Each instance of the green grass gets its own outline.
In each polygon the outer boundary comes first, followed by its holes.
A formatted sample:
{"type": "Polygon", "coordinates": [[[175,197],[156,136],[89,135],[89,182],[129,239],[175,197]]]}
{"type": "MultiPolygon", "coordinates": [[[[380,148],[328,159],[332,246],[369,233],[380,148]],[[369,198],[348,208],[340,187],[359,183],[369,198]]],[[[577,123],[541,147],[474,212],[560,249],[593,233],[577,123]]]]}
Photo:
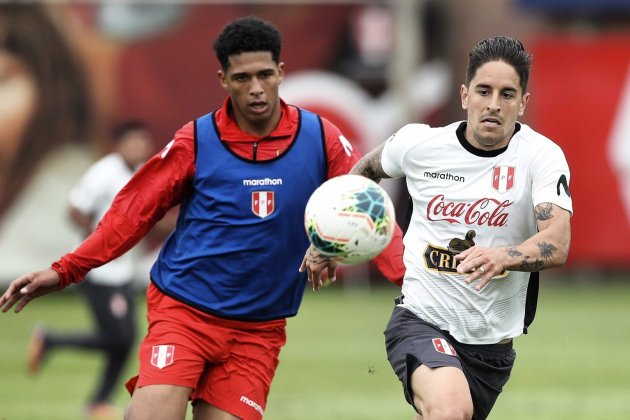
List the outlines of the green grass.
{"type": "MultiPolygon", "coordinates": [[[[490,418],[496,420],[627,419],[630,412],[630,364],[627,360],[630,350],[630,287],[615,285],[597,287],[573,284],[555,286],[549,280],[541,291],[538,314],[530,334],[516,340],[517,359],[512,378],[499,399],[490,418]]],[[[280,356],[281,362],[272,386],[265,420],[368,420],[411,419],[413,415],[403,398],[401,387],[386,361],[382,331],[388,319],[396,291],[395,287],[384,287],[368,292],[344,291],[339,284],[316,293],[307,291],[299,316],[289,320],[288,342],[280,356]]],[[[77,351],[66,351],[52,354],[39,377],[26,377],[24,366],[26,346],[33,323],[41,321],[57,329],[73,330],[90,326],[91,320],[80,298],[69,291],[35,301],[21,314],[0,314],[0,420],[72,420],[81,418],[82,405],[93,387],[101,361],[99,355],[77,351]]],[[[114,401],[122,408],[130,399],[121,385],[114,401]]],[[[125,377],[135,373],[135,356],[125,377]]],[[[144,313],[140,310],[139,317],[144,328],[144,313]]]]}

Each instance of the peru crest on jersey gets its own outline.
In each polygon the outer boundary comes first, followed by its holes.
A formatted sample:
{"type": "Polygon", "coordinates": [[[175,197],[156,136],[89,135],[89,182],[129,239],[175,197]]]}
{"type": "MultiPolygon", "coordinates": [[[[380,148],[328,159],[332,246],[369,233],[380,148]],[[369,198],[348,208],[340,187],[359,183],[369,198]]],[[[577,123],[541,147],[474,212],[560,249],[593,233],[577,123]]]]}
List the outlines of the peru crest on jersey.
{"type": "Polygon", "coordinates": [[[270,215],[274,211],[275,205],[275,196],[273,191],[253,191],[252,194],[252,211],[257,217],[264,218],[270,215]]]}
{"type": "Polygon", "coordinates": [[[511,189],[514,185],[514,181],[515,167],[507,166],[495,166],[493,169],[492,184],[493,188],[500,193],[504,193],[511,189]]]}

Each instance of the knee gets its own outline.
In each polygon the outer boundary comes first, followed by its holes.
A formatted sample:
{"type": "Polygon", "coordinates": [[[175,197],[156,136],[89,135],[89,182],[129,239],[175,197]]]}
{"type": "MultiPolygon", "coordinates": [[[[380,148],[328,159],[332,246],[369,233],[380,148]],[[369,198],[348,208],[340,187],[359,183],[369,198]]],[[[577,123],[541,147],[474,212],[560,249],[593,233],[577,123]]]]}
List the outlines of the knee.
{"type": "Polygon", "coordinates": [[[131,414],[131,404],[128,404],[124,411],[123,419],[126,420],[132,420],[133,418],[131,414]]]}
{"type": "Polygon", "coordinates": [[[473,409],[472,405],[455,403],[453,404],[439,406],[427,407],[423,408],[423,415],[421,418],[425,420],[471,420],[473,415],[473,409]]]}

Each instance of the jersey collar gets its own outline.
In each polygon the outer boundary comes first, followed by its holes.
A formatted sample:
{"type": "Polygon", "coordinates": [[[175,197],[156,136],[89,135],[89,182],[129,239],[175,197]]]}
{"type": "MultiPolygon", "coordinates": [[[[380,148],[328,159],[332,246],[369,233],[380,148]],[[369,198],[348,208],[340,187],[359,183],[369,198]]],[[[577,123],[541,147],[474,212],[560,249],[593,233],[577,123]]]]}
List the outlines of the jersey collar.
{"type": "Polygon", "coordinates": [[[220,134],[221,140],[225,142],[258,142],[262,140],[273,139],[281,139],[289,137],[295,133],[299,121],[298,108],[288,105],[280,98],[281,114],[281,118],[276,128],[268,135],[264,137],[254,136],[240,129],[233,117],[231,102],[228,96],[224,101],[222,107],[215,112],[215,118],[220,134]]]}
{"type": "MultiPolygon", "coordinates": [[[[469,152],[477,156],[482,157],[494,157],[499,155],[506,151],[510,144],[502,148],[493,150],[485,150],[479,149],[471,145],[469,141],[465,137],[465,132],[467,125],[467,121],[461,122],[456,131],[457,138],[462,146],[469,152]]],[[[512,138],[520,130],[521,126],[517,121],[512,138]]]]}

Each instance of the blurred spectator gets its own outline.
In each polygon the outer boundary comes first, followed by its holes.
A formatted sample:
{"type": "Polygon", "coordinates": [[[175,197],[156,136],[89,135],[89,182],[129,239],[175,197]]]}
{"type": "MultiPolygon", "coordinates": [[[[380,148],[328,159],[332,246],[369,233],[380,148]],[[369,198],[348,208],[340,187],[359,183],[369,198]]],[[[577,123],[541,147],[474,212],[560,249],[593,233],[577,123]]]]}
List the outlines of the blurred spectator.
{"type": "MultiPolygon", "coordinates": [[[[113,261],[90,272],[80,287],[89,305],[96,323],[94,331],[82,333],[53,333],[39,326],[35,329],[31,338],[28,357],[28,369],[31,374],[38,373],[44,359],[53,350],[64,348],[74,348],[104,352],[106,360],[98,385],[88,403],[86,411],[87,418],[114,419],[120,416],[110,398],[125,366],[136,338],[134,278],[135,272],[132,253],[127,253],[113,261]]],[[[127,183],[134,173],[149,157],[152,147],[152,138],[147,128],[142,122],[129,121],[120,125],[114,133],[115,151],[93,164],[70,193],[70,217],[81,230],[83,239],[93,231],[121,188],[127,183]]]]}

